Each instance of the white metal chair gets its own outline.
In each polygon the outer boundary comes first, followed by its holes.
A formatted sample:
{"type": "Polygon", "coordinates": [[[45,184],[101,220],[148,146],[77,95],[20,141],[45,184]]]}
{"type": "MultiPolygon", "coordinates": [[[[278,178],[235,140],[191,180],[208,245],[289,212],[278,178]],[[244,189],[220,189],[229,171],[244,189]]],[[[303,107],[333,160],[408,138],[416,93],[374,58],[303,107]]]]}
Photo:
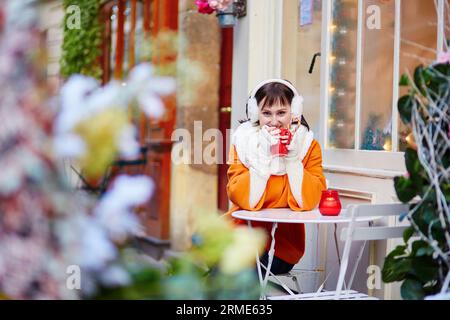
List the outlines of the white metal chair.
{"type": "Polygon", "coordinates": [[[363,204],[361,205],[350,205],[347,209],[352,218],[347,228],[344,228],[341,233],[341,239],[345,244],[338,277],[337,286],[335,291],[322,291],[320,288],[318,292],[286,296],[275,296],[267,298],[273,300],[368,300],[377,299],[366,294],[351,290],[343,290],[345,276],[349,265],[349,258],[352,241],[365,241],[358,255],[357,260],[353,267],[350,280],[347,288],[351,288],[358,264],[362,256],[366,241],[375,240],[383,240],[397,238],[402,238],[404,230],[409,226],[396,226],[392,227],[386,226],[361,227],[356,225],[356,221],[358,217],[380,217],[399,216],[408,212],[409,206],[405,204],[363,204]]]}

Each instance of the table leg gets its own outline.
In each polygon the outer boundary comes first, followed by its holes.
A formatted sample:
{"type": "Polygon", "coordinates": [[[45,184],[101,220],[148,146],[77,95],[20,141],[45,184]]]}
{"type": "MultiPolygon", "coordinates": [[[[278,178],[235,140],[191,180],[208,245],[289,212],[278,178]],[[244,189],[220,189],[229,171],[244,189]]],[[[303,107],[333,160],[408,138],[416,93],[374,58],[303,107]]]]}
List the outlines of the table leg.
{"type": "Polygon", "coordinates": [[[275,235],[278,224],[278,223],[274,222],[272,226],[271,236],[272,238],[270,249],[268,253],[268,264],[267,266],[265,275],[262,289],[263,291],[263,295],[265,298],[266,294],[266,290],[269,274],[270,269],[271,271],[271,266],[272,264],[275,251],[275,235]]]}
{"type": "Polygon", "coordinates": [[[334,238],[336,251],[339,265],[340,267],[341,263],[340,253],[339,251],[337,235],[337,225],[338,224],[334,223],[334,238]]]}
{"type": "MultiPolygon", "coordinates": [[[[334,236],[336,252],[338,260],[339,267],[341,267],[341,258],[338,244],[337,233],[337,225],[338,224],[334,223],[334,236]]],[[[345,290],[347,290],[347,287],[345,279],[345,274],[344,276],[343,285],[345,290]]]]}
{"type": "MultiPolygon", "coordinates": [[[[258,276],[260,283],[262,289],[263,284],[263,280],[262,276],[261,265],[258,252],[256,252],[256,260],[258,276]]],[[[252,227],[251,221],[248,221],[248,224],[249,228],[253,228],[252,227]]]]}

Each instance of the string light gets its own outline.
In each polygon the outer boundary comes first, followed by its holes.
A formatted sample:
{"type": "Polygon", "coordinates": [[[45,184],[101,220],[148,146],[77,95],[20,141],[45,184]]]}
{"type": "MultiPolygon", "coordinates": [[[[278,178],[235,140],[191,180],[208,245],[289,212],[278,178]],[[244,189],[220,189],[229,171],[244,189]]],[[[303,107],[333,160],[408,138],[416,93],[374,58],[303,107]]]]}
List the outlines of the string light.
{"type": "Polygon", "coordinates": [[[383,149],[386,151],[391,151],[392,149],[392,144],[390,140],[391,139],[388,139],[383,146],[383,149]]]}

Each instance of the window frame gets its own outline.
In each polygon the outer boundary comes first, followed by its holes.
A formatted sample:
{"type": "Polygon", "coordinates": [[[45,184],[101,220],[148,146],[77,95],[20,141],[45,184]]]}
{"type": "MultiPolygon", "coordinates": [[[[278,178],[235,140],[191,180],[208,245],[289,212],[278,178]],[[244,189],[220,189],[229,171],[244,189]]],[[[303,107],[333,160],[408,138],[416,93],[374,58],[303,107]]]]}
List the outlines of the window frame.
{"type": "MultiPolygon", "coordinates": [[[[373,151],[360,149],[360,130],[362,71],[362,57],[363,51],[362,44],[363,30],[365,23],[365,12],[366,7],[364,1],[358,1],[357,49],[356,54],[356,71],[357,75],[356,84],[355,119],[355,149],[329,149],[328,144],[328,123],[330,94],[328,89],[330,84],[330,66],[329,59],[331,51],[331,33],[330,28],[332,21],[333,1],[322,1],[322,36],[321,83],[321,112],[319,140],[323,148],[324,167],[336,169],[345,172],[361,173],[363,171],[377,175],[385,172],[386,177],[390,177],[394,174],[403,174],[406,170],[404,164],[404,152],[399,151],[398,138],[398,117],[397,102],[399,98],[400,60],[401,38],[401,14],[402,0],[395,0],[394,50],[393,55],[394,62],[392,112],[392,151],[373,151]]],[[[445,38],[444,19],[445,5],[444,0],[438,0],[437,29],[436,49],[438,54],[444,50],[443,43],[445,38]]]]}

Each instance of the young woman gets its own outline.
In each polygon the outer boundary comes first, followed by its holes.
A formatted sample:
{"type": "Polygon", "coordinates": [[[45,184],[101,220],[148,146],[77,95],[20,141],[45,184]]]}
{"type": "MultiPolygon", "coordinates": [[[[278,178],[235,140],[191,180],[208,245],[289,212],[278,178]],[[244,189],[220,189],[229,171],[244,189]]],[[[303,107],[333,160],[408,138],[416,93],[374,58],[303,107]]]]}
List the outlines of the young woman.
{"type": "MultiPolygon", "coordinates": [[[[314,209],[320,201],[321,193],[326,187],[325,178],[323,174],[321,150],[302,114],[302,98],[290,82],[279,79],[271,79],[260,84],[253,90],[247,105],[247,120],[242,122],[232,135],[229,163],[227,192],[233,206],[228,215],[237,210],[257,211],[268,208],[289,208],[295,211],[306,211],[314,209]],[[273,153],[273,147],[281,143],[287,145],[287,155],[273,153]],[[283,129],[289,129],[292,135],[290,140],[288,134],[281,135],[283,129]]],[[[276,234],[275,255],[271,269],[274,274],[288,273],[303,255],[305,244],[305,230],[303,224],[279,224],[276,234]]],[[[265,253],[261,258],[262,264],[267,265],[267,254],[271,240],[270,236],[271,224],[253,222],[252,226],[267,229],[268,239],[265,253]]],[[[243,224],[247,222],[234,219],[234,223],[243,224]]]]}

